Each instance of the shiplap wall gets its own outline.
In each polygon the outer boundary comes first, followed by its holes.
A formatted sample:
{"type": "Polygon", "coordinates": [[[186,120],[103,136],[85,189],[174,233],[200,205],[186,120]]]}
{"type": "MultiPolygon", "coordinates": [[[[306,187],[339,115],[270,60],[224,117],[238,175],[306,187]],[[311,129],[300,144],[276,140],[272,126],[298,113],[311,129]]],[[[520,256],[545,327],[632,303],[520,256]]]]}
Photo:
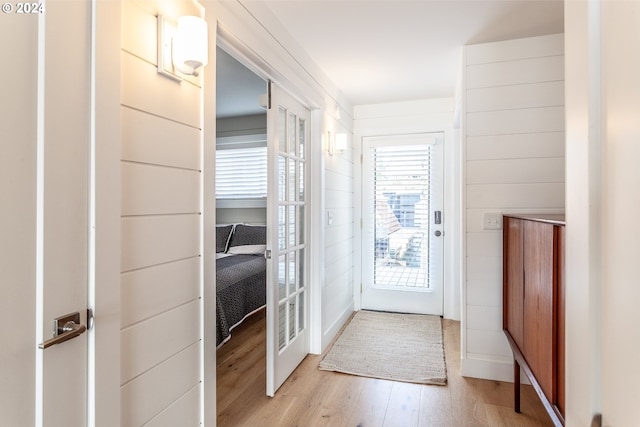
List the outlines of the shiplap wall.
{"type": "MultiPolygon", "coordinates": [[[[353,262],[354,204],[354,176],[352,139],[349,131],[336,122],[331,134],[332,139],[337,132],[349,133],[349,148],[342,153],[329,154],[327,150],[324,151],[324,202],[325,211],[323,217],[325,226],[324,233],[325,238],[324,255],[324,274],[325,278],[322,289],[322,344],[323,350],[338,331],[353,310],[353,276],[354,266],[353,262]],[[328,224],[327,217],[332,214],[332,223],[328,224]]],[[[333,118],[327,118],[325,123],[329,125],[333,122],[333,118]]],[[[314,210],[313,199],[309,205],[314,210]]]]}
{"type": "Polygon", "coordinates": [[[465,151],[465,204],[466,246],[463,333],[462,375],[505,380],[512,380],[512,354],[502,330],[502,230],[487,230],[482,226],[485,212],[518,213],[563,213],[565,189],[564,148],[564,72],[563,34],[552,35],[469,46],[465,47],[464,115],[463,120],[465,151]]]}
{"type": "Polygon", "coordinates": [[[201,9],[191,1],[169,3],[124,1],[122,5],[122,73],[121,106],[122,129],[121,294],[121,426],[199,425],[201,385],[200,360],[201,333],[199,329],[201,304],[200,285],[200,245],[201,235],[200,216],[201,88],[200,79],[191,78],[179,83],[157,74],[156,29],[156,16],[159,11],[170,19],[186,14],[200,15],[201,9]]]}

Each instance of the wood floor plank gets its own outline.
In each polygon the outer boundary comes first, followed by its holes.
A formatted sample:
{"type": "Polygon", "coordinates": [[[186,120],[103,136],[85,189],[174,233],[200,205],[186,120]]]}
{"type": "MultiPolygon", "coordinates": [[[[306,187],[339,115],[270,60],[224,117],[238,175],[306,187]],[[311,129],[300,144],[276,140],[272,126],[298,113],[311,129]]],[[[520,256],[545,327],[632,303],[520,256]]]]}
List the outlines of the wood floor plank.
{"type": "MultiPolygon", "coordinates": [[[[262,407],[269,406],[269,398],[265,395],[266,387],[266,371],[265,374],[251,378],[245,378],[246,383],[244,387],[245,392],[236,398],[223,409],[218,409],[217,422],[217,426],[221,427],[224,426],[232,427],[239,426],[250,426],[249,422],[255,411],[260,410],[262,407]]],[[[220,393],[217,393],[218,399],[220,402],[220,393]]]]}
{"type": "Polygon", "coordinates": [[[496,427],[510,427],[516,425],[522,427],[535,427],[540,425],[540,421],[534,414],[520,413],[521,414],[516,413],[510,408],[503,406],[487,404],[486,406],[487,420],[489,426],[496,427]]]}
{"type": "Polygon", "coordinates": [[[420,410],[418,424],[419,426],[442,427],[452,427],[450,415],[452,412],[450,391],[448,386],[433,386],[429,387],[422,387],[420,399],[420,410]]]}
{"type": "Polygon", "coordinates": [[[384,420],[383,427],[407,427],[418,426],[420,406],[420,396],[423,385],[398,382],[394,382],[391,393],[384,420]]]}
{"type": "Polygon", "coordinates": [[[361,392],[353,412],[350,417],[347,425],[362,427],[366,426],[377,427],[383,425],[386,412],[389,402],[393,385],[392,381],[383,380],[371,378],[366,378],[361,392]]]}
{"type": "Polygon", "coordinates": [[[412,384],[360,377],[317,369],[322,356],[309,354],[271,399],[266,396],[265,310],[250,317],[233,331],[233,338],[217,351],[217,386],[218,414],[217,425],[221,427],[265,426],[272,427],[309,427],[320,426],[343,427],[421,426],[436,427],[547,427],[553,425],[531,386],[522,386],[521,415],[513,411],[513,384],[460,377],[460,339],[459,322],[444,320],[443,326],[448,378],[448,386],[412,384]]]}
{"type": "Polygon", "coordinates": [[[305,425],[320,427],[347,425],[350,417],[354,410],[354,407],[365,383],[364,378],[357,378],[356,382],[350,375],[340,374],[336,376],[332,375],[330,380],[323,382],[324,387],[310,399],[305,412],[301,414],[298,419],[305,420],[305,425]]]}
{"type": "Polygon", "coordinates": [[[244,426],[248,427],[253,426],[290,426],[297,425],[290,422],[289,421],[296,416],[294,414],[300,406],[300,399],[294,396],[288,395],[284,395],[271,398],[266,398],[268,402],[261,400],[259,405],[253,406],[251,402],[245,401],[245,410],[249,415],[245,422],[238,424],[227,424],[230,426],[244,426]]]}

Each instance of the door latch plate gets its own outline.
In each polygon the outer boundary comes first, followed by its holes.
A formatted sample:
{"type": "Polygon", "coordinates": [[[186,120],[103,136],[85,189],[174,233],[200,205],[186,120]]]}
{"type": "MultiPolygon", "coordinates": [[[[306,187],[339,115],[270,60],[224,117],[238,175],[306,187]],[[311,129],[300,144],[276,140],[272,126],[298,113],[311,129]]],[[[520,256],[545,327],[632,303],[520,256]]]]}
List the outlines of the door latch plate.
{"type": "Polygon", "coordinates": [[[76,313],[72,313],[53,319],[53,336],[56,337],[60,335],[65,332],[64,327],[66,323],[71,321],[76,324],[80,324],[80,316],[79,312],[74,312],[76,313]]]}

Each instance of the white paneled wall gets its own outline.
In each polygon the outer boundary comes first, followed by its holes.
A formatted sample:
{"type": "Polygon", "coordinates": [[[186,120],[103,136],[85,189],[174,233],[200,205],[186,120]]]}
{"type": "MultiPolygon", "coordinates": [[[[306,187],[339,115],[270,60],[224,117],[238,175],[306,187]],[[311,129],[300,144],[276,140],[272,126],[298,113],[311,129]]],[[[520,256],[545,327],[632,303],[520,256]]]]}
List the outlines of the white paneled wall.
{"type": "Polygon", "coordinates": [[[502,331],[502,230],[486,230],[483,225],[484,214],[488,212],[515,213],[563,213],[565,192],[564,145],[564,75],[563,34],[468,46],[465,49],[463,104],[464,184],[464,223],[466,230],[464,237],[465,252],[464,269],[465,280],[463,294],[462,375],[503,380],[512,379],[511,352],[502,331]]]}
{"type": "Polygon", "coordinates": [[[325,211],[322,217],[325,223],[324,238],[325,245],[324,250],[324,281],[322,291],[322,320],[323,348],[328,344],[338,331],[345,319],[353,310],[353,291],[354,265],[353,261],[354,205],[354,179],[353,148],[351,143],[344,153],[335,153],[331,155],[324,151],[324,169],[325,187],[324,191],[325,211]],[[330,225],[327,220],[329,213],[333,217],[330,225]]]}
{"type": "Polygon", "coordinates": [[[199,80],[173,81],[158,74],[156,67],[156,15],[159,11],[169,17],[185,14],[200,14],[200,9],[191,1],[177,2],[171,5],[172,10],[159,10],[164,3],[124,1],[122,5],[122,77],[121,100],[122,136],[121,175],[122,179],[121,232],[121,426],[161,425],[199,426],[201,386],[200,360],[201,332],[199,327],[201,306],[200,275],[201,208],[200,204],[201,100],[201,86],[199,80]]]}

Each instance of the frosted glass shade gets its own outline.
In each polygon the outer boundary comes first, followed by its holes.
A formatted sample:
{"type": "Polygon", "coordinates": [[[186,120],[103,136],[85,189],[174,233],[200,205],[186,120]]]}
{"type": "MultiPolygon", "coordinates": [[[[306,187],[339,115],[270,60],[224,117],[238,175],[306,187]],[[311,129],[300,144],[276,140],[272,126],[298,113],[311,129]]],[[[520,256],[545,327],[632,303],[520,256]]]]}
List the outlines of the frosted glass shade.
{"type": "Polygon", "coordinates": [[[343,152],[347,149],[348,145],[348,135],[345,133],[337,133],[335,137],[335,150],[339,152],[343,152]]]}
{"type": "Polygon", "coordinates": [[[206,21],[198,17],[192,16],[183,16],[178,19],[177,26],[177,30],[173,40],[173,64],[176,69],[184,74],[198,76],[198,68],[208,64],[208,33],[206,21]]]}

